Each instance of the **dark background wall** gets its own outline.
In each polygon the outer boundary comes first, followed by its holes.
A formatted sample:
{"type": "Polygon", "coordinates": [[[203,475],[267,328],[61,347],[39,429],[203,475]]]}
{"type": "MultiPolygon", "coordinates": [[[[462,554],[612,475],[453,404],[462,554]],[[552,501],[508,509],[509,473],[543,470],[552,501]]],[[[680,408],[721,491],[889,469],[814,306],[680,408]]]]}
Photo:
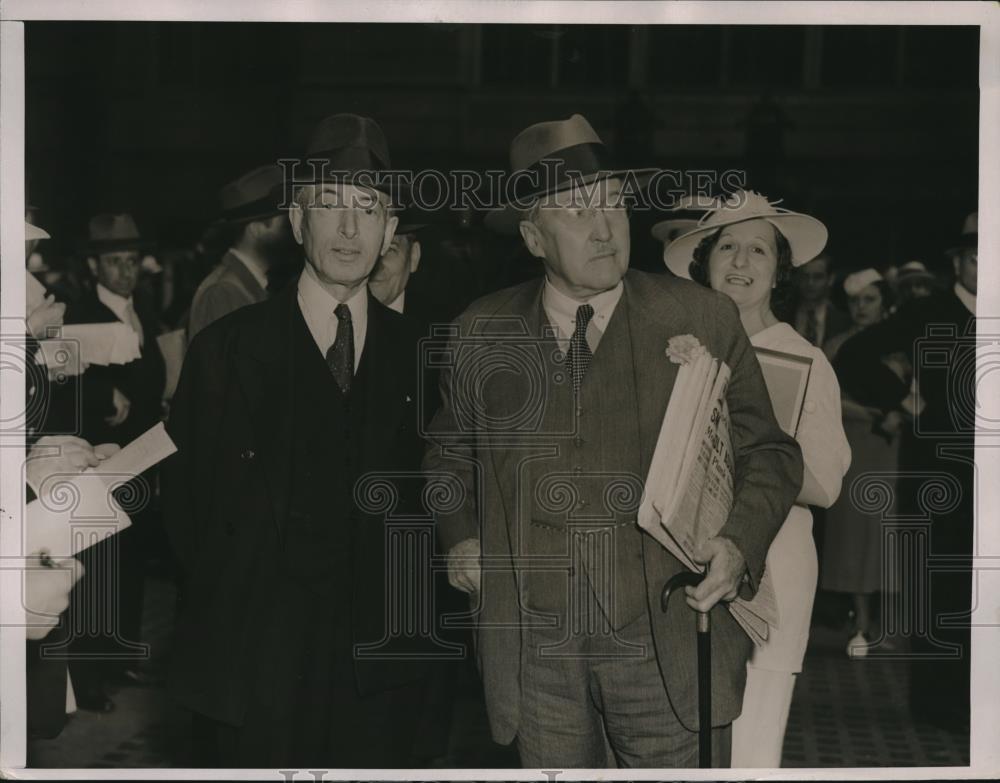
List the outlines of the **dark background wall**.
{"type": "MultiPolygon", "coordinates": [[[[216,189],[244,170],[298,149],[313,123],[332,112],[351,111],[372,116],[384,127],[397,168],[503,167],[512,135],[533,122],[584,113],[624,163],[698,169],[747,168],[750,186],[823,219],[831,228],[831,246],[845,266],[886,265],[918,256],[934,264],[966,213],[975,208],[978,156],[978,27],[641,26],[389,24],[72,23],[26,23],[27,161],[29,200],[40,207],[39,221],[62,239],[81,235],[89,215],[107,209],[132,210],[143,228],[167,242],[188,241],[214,216],[216,189]]],[[[637,252],[656,252],[644,238],[650,217],[636,219],[637,252]]]]}

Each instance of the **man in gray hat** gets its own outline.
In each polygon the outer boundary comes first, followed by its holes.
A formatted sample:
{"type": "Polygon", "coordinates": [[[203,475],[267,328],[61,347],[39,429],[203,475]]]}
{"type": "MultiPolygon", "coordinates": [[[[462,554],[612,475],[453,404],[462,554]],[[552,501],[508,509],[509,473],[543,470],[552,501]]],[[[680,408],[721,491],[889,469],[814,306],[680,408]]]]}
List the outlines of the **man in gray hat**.
{"type": "Polygon", "coordinates": [[[281,193],[282,169],[273,164],[256,168],[223,187],[219,194],[223,211],[222,220],[234,233],[232,244],[217,267],[202,281],[193,297],[188,326],[188,339],[192,338],[206,326],[238,308],[267,299],[268,270],[281,261],[280,255],[289,248],[290,233],[287,216],[277,208],[281,193]]]}
{"type": "Polygon", "coordinates": [[[398,220],[390,212],[392,188],[378,177],[390,164],[382,129],[371,119],[343,113],[323,119],[306,149],[307,162],[296,167],[290,223],[306,263],[296,282],[264,302],[244,307],[198,332],[189,346],[167,428],[179,450],[163,465],[167,527],[184,574],[184,604],[179,614],[168,684],[176,698],[195,714],[207,762],[232,767],[407,767],[426,667],[407,645],[423,641],[400,637],[387,625],[397,596],[390,592],[406,573],[426,573],[426,563],[395,559],[387,570],[387,543],[394,539],[380,497],[406,502],[421,454],[416,417],[416,345],[403,317],[370,295],[367,282],[379,255],[389,248],[398,220]],[[382,482],[369,492],[366,476],[382,482]]]}
{"type": "Polygon", "coordinates": [[[488,217],[488,226],[520,234],[546,276],[481,298],[458,318],[442,372],[442,406],[430,427],[426,468],[457,475],[466,491],[437,519],[453,585],[472,595],[478,655],[493,738],[505,744],[516,740],[523,766],[563,768],[697,766],[696,621],[690,608],[712,613],[714,763],[728,765],[731,723],[740,711],[751,642],[723,605],[740,594],[751,596],[762,577],[765,554],[800,488],[803,471],[800,450],[777,426],[762,375],[734,306],[727,299],[688,281],[629,270],[629,220],[619,195],[633,174],[609,166],[601,139],[582,116],[533,125],[511,142],[511,169],[523,172],[512,203],[488,217]],[[726,525],[697,555],[708,567],[706,580],[663,613],[658,605],[663,584],[685,567],[636,525],[638,504],[678,368],[664,354],[671,337],[690,335],[733,370],[728,392],[736,465],[734,504],[726,525]]]}

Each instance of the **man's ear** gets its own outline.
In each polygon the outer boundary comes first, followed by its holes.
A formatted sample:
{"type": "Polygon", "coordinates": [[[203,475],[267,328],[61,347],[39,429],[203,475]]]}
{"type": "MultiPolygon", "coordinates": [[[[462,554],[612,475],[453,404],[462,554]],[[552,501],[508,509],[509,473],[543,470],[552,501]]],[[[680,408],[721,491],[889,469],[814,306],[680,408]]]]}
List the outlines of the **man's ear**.
{"type": "Polygon", "coordinates": [[[86,260],[87,260],[87,264],[93,276],[96,277],[98,269],[97,263],[97,259],[92,256],[88,256],[86,260]]]}
{"type": "Polygon", "coordinates": [[[526,246],[533,256],[540,258],[545,258],[545,254],[541,234],[537,226],[531,220],[522,220],[519,224],[519,229],[523,240],[526,246]]]}
{"type": "Polygon", "coordinates": [[[386,222],[382,246],[379,255],[384,255],[388,250],[396,231],[399,221],[399,217],[394,215],[388,218],[386,222]]]}
{"type": "Polygon", "coordinates": [[[288,218],[291,225],[292,233],[296,241],[299,245],[303,245],[301,227],[304,216],[302,207],[297,202],[290,207],[288,218]]]}
{"type": "Polygon", "coordinates": [[[953,267],[954,272],[956,279],[960,276],[960,272],[961,256],[959,253],[953,253],[951,256],[953,267]]]}
{"type": "Polygon", "coordinates": [[[411,243],[410,252],[410,273],[412,274],[417,271],[421,257],[421,246],[419,240],[413,239],[411,243]]]}

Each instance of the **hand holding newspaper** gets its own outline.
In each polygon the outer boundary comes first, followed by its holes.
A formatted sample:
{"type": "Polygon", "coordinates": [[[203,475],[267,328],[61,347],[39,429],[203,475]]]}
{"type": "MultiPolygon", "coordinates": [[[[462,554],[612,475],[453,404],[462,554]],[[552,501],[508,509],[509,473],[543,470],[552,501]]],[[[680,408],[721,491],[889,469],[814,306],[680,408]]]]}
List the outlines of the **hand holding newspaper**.
{"type": "Polygon", "coordinates": [[[78,474],[58,474],[47,477],[35,489],[38,497],[25,507],[24,550],[26,554],[42,552],[55,559],[73,556],[95,543],[94,537],[103,538],[120,532],[131,525],[131,521],[112,496],[115,487],[139,475],[176,451],[176,447],[166,432],[163,424],[159,423],[138,438],[94,468],[90,468],[78,474]]]}
{"type": "MultiPolygon", "coordinates": [[[[638,523],[689,569],[701,573],[705,567],[694,561],[693,556],[701,543],[716,535],[726,522],[733,502],[733,458],[726,393],[731,372],[726,364],[710,356],[693,337],[672,338],[668,353],[671,360],[681,364],[664,417],[646,481],[644,497],[639,510],[638,523]]],[[[761,645],[768,639],[768,627],[778,627],[779,621],[773,586],[766,571],[754,598],[750,601],[738,598],[727,605],[731,613],[755,644],[761,645]]]]}

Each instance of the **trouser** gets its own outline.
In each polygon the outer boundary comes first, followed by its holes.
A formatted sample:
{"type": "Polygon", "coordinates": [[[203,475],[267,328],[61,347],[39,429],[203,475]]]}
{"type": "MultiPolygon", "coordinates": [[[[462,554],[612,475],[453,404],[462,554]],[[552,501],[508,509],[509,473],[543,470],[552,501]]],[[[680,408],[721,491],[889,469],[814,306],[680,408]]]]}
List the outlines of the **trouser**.
{"type": "MultiPolygon", "coordinates": [[[[603,768],[610,767],[681,768],[698,766],[698,734],[682,727],[671,707],[655,655],[649,615],[645,613],[612,635],[606,623],[603,632],[566,636],[566,629],[526,629],[522,659],[521,714],[517,745],[524,768],[603,768]]],[[[713,767],[729,767],[731,736],[731,725],[712,730],[713,767]]]]}
{"type": "Polygon", "coordinates": [[[86,573],[74,587],[68,612],[71,637],[68,650],[70,670],[75,683],[85,692],[100,688],[105,680],[117,671],[147,658],[148,650],[140,641],[144,577],[142,559],[138,550],[138,532],[133,526],[84,550],[79,556],[86,573]]]}
{"type": "Polygon", "coordinates": [[[781,764],[783,745],[797,674],[783,671],[773,671],[748,665],[742,712],[733,724],[732,761],[734,766],[740,768],[778,768],[781,764]]]}

